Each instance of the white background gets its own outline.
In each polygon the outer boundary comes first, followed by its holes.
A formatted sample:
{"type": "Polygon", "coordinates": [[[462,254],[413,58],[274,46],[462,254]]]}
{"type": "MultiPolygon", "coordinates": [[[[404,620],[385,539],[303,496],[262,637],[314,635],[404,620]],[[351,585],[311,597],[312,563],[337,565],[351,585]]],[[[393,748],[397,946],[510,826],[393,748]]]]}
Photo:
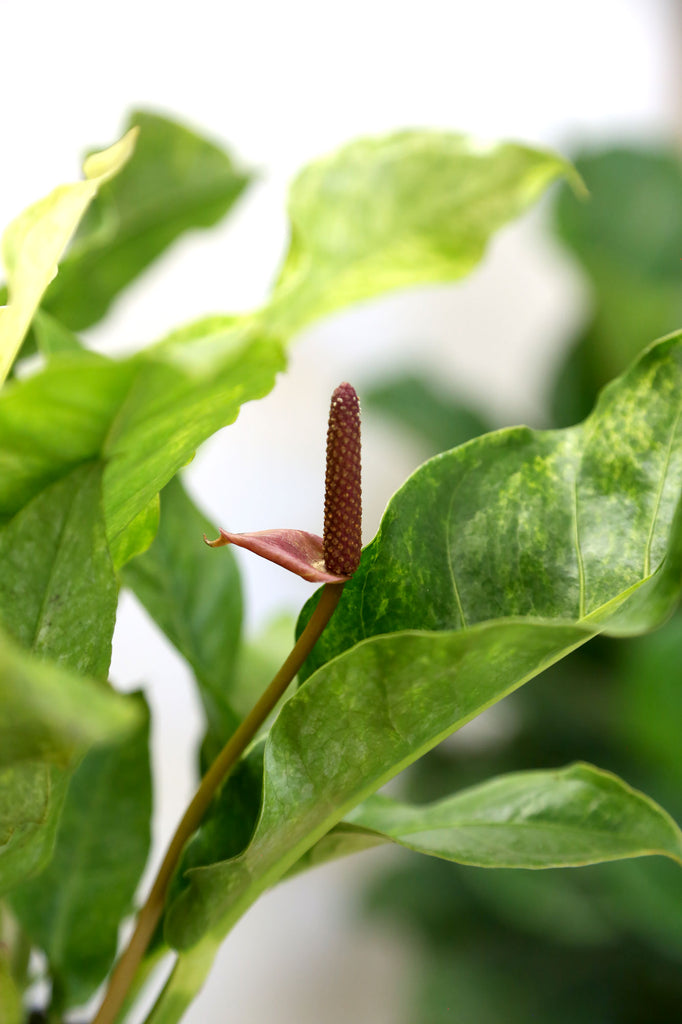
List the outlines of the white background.
{"type": "MultiPolygon", "coordinates": [[[[569,151],[576,142],[679,134],[680,94],[677,60],[680,23],[674,0],[577,0],[566,6],[539,0],[401,3],[357,0],[330,6],[304,0],[164,5],[124,0],[105,6],[70,0],[58,3],[0,0],[0,86],[2,90],[0,225],[59,182],[77,177],[81,151],[117,138],[127,110],[144,105],[182,117],[224,143],[261,177],[222,228],[183,240],[127,293],[90,340],[107,352],[154,340],[170,327],[208,312],[245,309],[263,300],[286,243],[285,184],[306,161],[355,136],[416,125],[468,131],[487,138],[512,138],[569,151]]],[[[543,236],[543,207],[499,235],[482,267],[466,283],[394,295],[325,321],[297,339],[288,372],[266,400],[245,408],[238,422],[205,445],[190,470],[190,486],[216,521],[236,531],[288,525],[320,532],[325,417],[330,390],[343,378],[362,385],[392,369],[419,360],[503,423],[521,416],[542,424],[546,379],[586,306],[582,286],[568,260],[543,236]]],[[[353,1020],[401,1024],[402,985],[410,957],[408,941],[358,919],[361,881],[387,861],[374,853],[300,878],[264,897],[228,939],[206,988],[187,1017],[189,1024],[327,1024],[353,1020]]],[[[156,787],[155,863],[190,793],[193,756],[201,725],[185,670],[132,600],[124,598],[116,634],[113,679],[126,689],[144,680],[156,717],[154,752],[156,787]]],[[[365,539],[374,535],[385,501],[415,465],[416,453],[394,443],[387,429],[368,421],[365,432],[365,539]]],[[[242,560],[251,630],[275,609],[300,607],[310,586],[249,556],[242,560]]]]}

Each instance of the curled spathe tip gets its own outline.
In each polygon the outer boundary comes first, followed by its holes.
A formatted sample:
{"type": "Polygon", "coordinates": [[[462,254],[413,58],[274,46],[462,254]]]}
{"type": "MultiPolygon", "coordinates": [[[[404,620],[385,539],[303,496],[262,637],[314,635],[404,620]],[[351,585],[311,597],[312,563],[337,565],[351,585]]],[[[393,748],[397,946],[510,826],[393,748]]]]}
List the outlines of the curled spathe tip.
{"type": "Polygon", "coordinates": [[[295,573],[311,583],[342,583],[350,579],[359,565],[361,552],[361,476],[360,409],[358,397],[353,386],[344,381],[332,394],[328,424],[323,537],[305,531],[280,529],[235,534],[221,529],[219,537],[213,541],[203,538],[211,548],[233,544],[251,551],[295,573]]]}

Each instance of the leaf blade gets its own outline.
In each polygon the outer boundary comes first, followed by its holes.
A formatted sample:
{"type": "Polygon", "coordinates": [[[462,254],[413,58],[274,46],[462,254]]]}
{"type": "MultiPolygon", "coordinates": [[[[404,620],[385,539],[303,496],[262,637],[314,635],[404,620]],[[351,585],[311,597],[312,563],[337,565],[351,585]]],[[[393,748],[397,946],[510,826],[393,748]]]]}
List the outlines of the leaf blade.
{"type": "Polygon", "coordinates": [[[121,169],[130,158],[135,144],[136,132],[132,129],[111,147],[88,158],[83,165],[85,180],[60,187],[19,215],[8,228],[2,238],[1,248],[8,279],[8,304],[0,308],[0,385],[4,382],[44,292],[57,271],[57,264],[70,238],[98,189],[121,169]]]}
{"type": "Polygon", "coordinates": [[[265,312],[266,322],[289,334],[334,310],[393,289],[424,283],[456,280],[470,271],[484,254],[486,243],[494,232],[529,206],[556,177],[566,176],[580,189],[579,178],[568,164],[554,154],[507,143],[488,146],[462,135],[415,130],[382,137],[361,139],[306,167],[293,184],[288,202],[293,238],[269,307],[265,312]]]}
{"type": "Polygon", "coordinates": [[[53,1003],[62,1010],[84,1003],[103,979],[112,964],[117,946],[119,922],[130,911],[133,896],[148,854],[150,840],[151,782],[148,747],[149,717],[146,712],[133,733],[120,742],[89,751],[72,778],[61,818],[52,861],[43,873],[13,891],[10,898],[14,913],[35,944],[47,954],[53,981],[53,1003]]]}
{"type": "Polygon", "coordinates": [[[648,797],[635,790],[614,775],[581,762],[555,771],[518,772],[495,778],[431,804],[419,807],[376,796],[348,816],[348,822],[382,834],[388,839],[416,851],[464,864],[494,868],[544,868],[569,867],[639,856],[662,854],[682,864],[682,833],[672,819],[648,797]]]}
{"type": "Polygon", "coordinates": [[[679,597],[682,560],[682,444],[679,405],[682,388],[682,338],[678,335],[654,345],[624,377],[606,390],[592,417],[581,428],[536,434],[519,428],[488,435],[426,463],[393,498],[376,539],[317,648],[317,669],[282,709],[266,745],[263,810],[253,841],[241,857],[188,872],[189,886],[167,910],[167,936],[179,948],[187,948],[208,932],[224,931],[260,891],[279,877],[358,802],[461,725],[605,627],[633,633],[660,623],[679,597]],[[581,575],[572,518],[574,481],[579,475],[583,506],[592,510],[581,575]],[[449,558],[447,545],[456,545],[458,586],[441,571],[449,558]],[[647,577],[646,549],[658,569],[647,577]],[[464,497],[453,516],[452,492],[464,497]],[[525,523],[538,523],[538,531],[524,536],[525,523]],[[536,577],[548,580],[545,590],[533,587],[536,577]]]}
{"type": "Polygon", "coordinates": [[[93,202],[55,279],[45,297],[44,306],[54,316],[75,332],[89,327],[103,317],[116,297],[168,247],[181,235],[190,230],[213,226],[227,213],[249,183],[249,175],[237,168],[225,150],[180,123],[149,111],[139,110],[130,114],[127,130],[135,130],[140,133],[134,154],[119,176],[105,185],[93,202]]]}

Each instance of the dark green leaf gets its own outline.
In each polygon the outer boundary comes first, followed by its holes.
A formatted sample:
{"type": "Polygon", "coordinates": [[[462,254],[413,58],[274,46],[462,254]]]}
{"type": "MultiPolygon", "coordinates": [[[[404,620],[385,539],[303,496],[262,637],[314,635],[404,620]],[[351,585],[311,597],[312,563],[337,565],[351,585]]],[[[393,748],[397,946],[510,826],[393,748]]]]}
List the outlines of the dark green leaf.
{"type": "Polygon", "coordinates": [[[127,564],[122,575],[123,583],[132,589],[151,616],[189,663],[196,676],[210,728],[224,744],[240,720],[230,704],[230,685],[240,638],[242,610],[241,586],[235,560],[228,551],[226,557],[219,557],[203,543],[202,535],[217,536],[217,529],[196,507],[177,478],[165,487],[161,495],[161,511],[159,531],[149,551],[127,564]]]}
{"type": "Polygon", "coordinates": [[[426,376],[417,373],[398,376],[363,391],[363,410],[370,412],[377,412],[387,418],[397,429],[410,431],[427,449],[429,455],[448,450],[486,432],[489,428],[482,416],[446,393],[426,376]]]}
{"type": "Polygon", "coordinates": [[[73,330],[78,331],[98,321],[118,294],[185,231],[212,226],[226,214],[250,180],[222,149],[177,122],[151,112],[139,111],[130,115],[127,128],[139,127],[139,134],[134,154],[120,179],[108,183],[92,204],[59,271],[44,300],[44,308],[73,330]]]}
{"type": "Polygon", "coordinates": [[[40,876],[12,892],[11,903],[16,916],[34,943],[46,953],[53,982],[53,1006],[61,1010],[84,1003],[108,972],[116,952],[119,923],[132,908],[132,899],[148,854],[150,834],[151,786],[148,750],[149,715],[145,715],[135,732],[118,743],[103,746],[88,753],[72,778],[61,818],[52,861],[40,876]]]}
{"type": "Polygon", "coordinates": [[[588,412],[600,387],[623,370],[652,337],[659,337],[678,329],[682,316],[679,239],[682,224],[682,165],[678,154],[666,149],[613,149],[589,151],[578,156],[577,165],[590,191],[590,202],[580,203],[564,189],[559,195],[555,214],[559,236],[570,247],[588,275],[593,309],[591,322],[572,347],[555,386],[552,404],[555,422],[560,426],[571,424],[588,412]]]}
{"type": "Polygon", "coordinates": [[[259,892],[285,872],[352,807],[458,727],[602,629],[624,632],[654,627],[679,597],[682,558],[678,509],[682,488],[682,451],[679,396],[682,392],[682,337],[654,345],[630,371],[606,390],[588,422],[566,431],[537,433],[517,428],[488,435],[426,463],[393,498],[375,539],[315,652],[318,670],[282,708],[266,748],[263,810],[254,838],[241,857],[189,872],[190,886],[171,906],[166,923],[169,941],[187,949],[209,929],[214,936],[229,926],[259,892]]]}
{"type": "Polygon", "coordinates": [[[579,203],[566,191],[561,191],[557,206],[557,224],[562,238],[591,272],[607,262],[640,278],[656,281],[679,282],[679,239],[682,234],[682,166],[678,152],[668,149],[619,148],[585,151],[577,156],[576,165],[589,191],[589,202],[579,203]]]}

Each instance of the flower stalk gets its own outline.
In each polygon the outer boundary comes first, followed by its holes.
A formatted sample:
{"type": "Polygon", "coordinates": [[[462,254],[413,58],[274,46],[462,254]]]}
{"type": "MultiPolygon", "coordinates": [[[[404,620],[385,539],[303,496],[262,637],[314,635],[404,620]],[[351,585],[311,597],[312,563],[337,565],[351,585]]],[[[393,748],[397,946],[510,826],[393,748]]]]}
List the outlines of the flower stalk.
{"type": "Polygon", "coordinates": [[[307,658],[336,608],[345,584],[359,564],[361,522],[359,403],[354,389],[348,384],[341,384],[333,394],[328,427],[324,538],[298,531],[266,531],[262,533],[233,535],[221,530],[219,538],[207,544],[214,547],[234,542],[255,551],[312,581],[325,583],[320,599],[291,652],[263,694],[230,738],[203,778],[172,839],[148,897],[138,916],[135,929],[127,947],[112,971],[105,997],[92,1024],[115,1024],[164,909],[167,892],[185,845],[199,826],[215,795],[279,701],[307,658]]]}

